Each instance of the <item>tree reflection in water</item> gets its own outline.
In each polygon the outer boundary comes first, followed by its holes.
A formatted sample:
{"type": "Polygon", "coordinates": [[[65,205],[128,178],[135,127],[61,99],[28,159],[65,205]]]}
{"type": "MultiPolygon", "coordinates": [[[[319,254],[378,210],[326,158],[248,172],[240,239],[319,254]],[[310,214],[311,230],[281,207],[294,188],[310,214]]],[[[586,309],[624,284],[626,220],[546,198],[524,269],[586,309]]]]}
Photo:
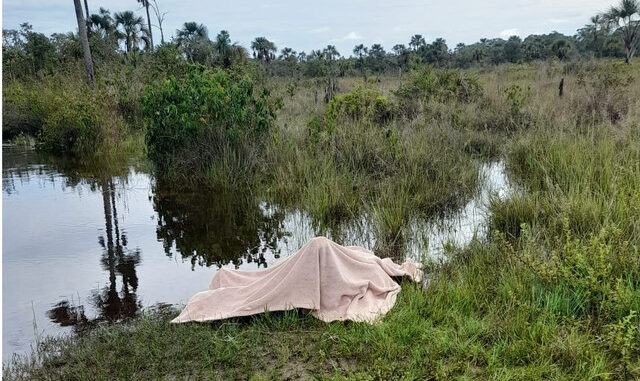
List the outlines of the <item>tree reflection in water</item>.
{"type": "Polygon", "coordinates": [[[99,180],[102,192],[105,221],[105,236],[98,237],[99,243],[103,249],[101,263],[103,267],[109,274],[108,286],[96,291],[91,299],[92,303],[97,311],[97,316],[91,320],[86,317],[84,305],[74,306],[67,299],[56,304],[48,313],[49,318],[62,326],[73,326],[78,331],[103,321],[116,321],[135,316],[141,308],[141,304],[137,299],[136,291],[138,286],[138,280],[135,267],[140,263],[141,256],[139,249],[133,250],[128,249],[126,235],[121,232],[118,223],[117,211],[113,178],[99,180]],[[117,290],[117,274],[121,277],[122,285],[120,291],[117,290]]]}
{"type": "Polygon", "coordinates": [[[278,259],[281,253],[277,242],[286,235],[284,231],[284,212],[260,202],[253,196],[242,190],[217,192],[213,191],[183,193],[158,185],[153,198],[154,208],[158,214],[157,237],[163,241],[166,254],[171,257],[173,246],[182,257],[191,261],[193,268],[197,264],[201,266],[216,266],[221,267],[231,263],[237,268],[244,263],[256,263],[258,267],[267,267],[265,255],[270,252],[278,259]]]}

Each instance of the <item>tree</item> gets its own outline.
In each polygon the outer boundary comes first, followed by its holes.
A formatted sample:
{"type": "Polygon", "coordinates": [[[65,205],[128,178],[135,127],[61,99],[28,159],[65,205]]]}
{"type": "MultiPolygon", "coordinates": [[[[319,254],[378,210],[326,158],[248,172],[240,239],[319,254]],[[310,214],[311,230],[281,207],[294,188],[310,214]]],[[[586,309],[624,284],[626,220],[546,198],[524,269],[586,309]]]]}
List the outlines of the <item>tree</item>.
{"type": "Polygon", "coordinates": [[[216,36],[215,46],[215,50],[217,55],[222,62],[222,66],[225,68],[231,67],[231,50],[232,46],[230,36],[227,30],[223,30],[216,36]]]}
{"type": "Polygon", "coordinates": [[[144,26],[143,18],[139,16],[135,16],[132,11],[116,12],[114,15],[117,31],[117,35],[120,39],[125,41],[125,49],[126,53],[138,50],[141,43],[142,43],[146,46],[150,45],[149,32],[144,26]]]}
{"type": "Polygon", "coordinates": [[[561,61],[567,58],[571,50],[571,44],[565,39],[558,39],[552,44],[551,49],[556,57],[561,61]]]}
{"type": "Polygon", "coordinates": [[[280,53],[279,59],[286,61],[290,61],[295,62],[297,61],[297,52],[288,47],[286,47],[281,50],[281,55],[280,53]]]}
{"type": "Polygon", "coordinates": [[[208,36],[208,30],[203,24],[199,24],[195,22],[185,22],[182,28],[176,31],[176,41],[178,45],[184,53],[188,61],[193,62],[199,62],[204,63],[209,53],[208,50],[210,43],[208,36]]]}
{"type": "Polygon", "coordinates": [[[88,80],[92,88],[93,88],[95,81],[93,64],[88,40],[87,29],[87,25],[83,15],[82,4],[81,6],[80,0],[74,0],[74,4],[80,39],[82,44],[83,50],[83,57],[86,73],[87,71],[88,80]]]}
{"type": "Polygon", "coordinates": [[[277,50],[275,44],[264,37],[257,37],[251,44],[251,48],[253,51],[254,58],[264,62],[269,62],[275,58],[275,53],[277,50]]]}
{"type": "Polygon", "coordinates": [[[90,29],[90,33],[99,35],[104,38],[108,37],[110,35],[114,34],[116,29],[114,20],[110,13],[107,9],[101,7],[98,14],[93,14],[89,17],[88,24],[90,29]]]}
{"type": "Polygon", "coordinates": [[[199,24],[195,22],[185,22],[182,28],[177,30],[176,35],[177,40],[178,44],[187,40],[190,40],[204,38],[208,38],[208,32],[207,28],[203,24],[199,24]]]}
{"type": "Polygon", "coordinates": [[[362,44],[359,44],[354,47],[353,53],[357,56],[358,61],[358,66],[360,67],[361,73],[364,73],[364,58],[366,55],[368,51],[366,47],[362,44]]]}
{"type": "Polygon", "coordinates": [[[522,44],[522,49],[524,56],[525,60],[529,61],[546,59],[548,56],[547,52],[550,47],[545,40],[544,36],[538,35],[530,35],[525,38],[522,44]]]}
{"type": "Polygon", "coordinates": [[[593,29],[593,48],[597,57],[601,56],[602,45],[599,41],[598,37],[602,29],[603,25],[603,19],[602,15],[596,15],[591,17],[591,21],[593,29]]]}
{"type": "Polygon", "coordinates": [[[336,59],[340,57],[340,53],[339,53],[334,45],[329,45],[323,50],[323,54],[326,60],[330,63],[334,61],[336,59]]]}
{"type": "Polygon", "coordinates": [[[473,50],[472,56],[474,61],[477,63],[478,65],[484,56],[484,51],[482,48],[482,46],[476,46],[473,50]]]}
{"type": "Polygon", "coordinates": [[[396,44],[392,49],[395,55],[397,67],[402,68],[406,67],[408,63],[409,52],[408,50],[404,44],[396,44]]]}
{"type": "Polygon", "coordinates": [[[137,2],[141,4],[146,10],[147,20],[147,25],[149,40],[150,41],[148,45],[149,50],[153,50],[153,41],[151,25],[149,9],[150,5],[149,0],[137,0],[137,2]]]}
{"type": "Polygon", "coordinates": [[[610,25],[619,29],[621,33],[621,37],[625,50],[625,62],[629,64],[635,52],[636,46],[636,40],[638,37],[640,25],[640,3],[636,0],[621,0],[620,4],[616,7],[614,6],[610,8],[610,10],[603,15],[604,20],[610,25]]]}
{"type": "MultiPolygon", "coordinates": [[[[59,61],[65,63],[78,60],[83,57],[83,53],[81,44],[77,36],[72,31],[67,33],[56,33],[52,34],[50,40],[55,48],[55,53],[59,61]]],[[[92,49],[92,58],[95,54],[95,50],[92,49]]]]}
{"type": "Polygon", "coordinates": [[[371,70],[372,72],[377,73],[384,71],[386,58],[386,53],[382,45],[378,44],[374,44],[369,48],[367,60],[367,65],[371,70]]]}
{"type": "Polygon", "coordinates": [[[436,65],[440,65],[444,63],[447,59],[448,53],[448,47],[445,40],[442,38],[437,38],[429,47],[429,55],[433,61],[435,61],[436,65]]]}
{"type": "Polygon", "coordinates": [[[419,34],[417,34],[412,36],[409,43],[409,47],[413,49],[414,52],[417,52],[419,48],[426,45],[426,42],[423,36],[419,34]]]}
{"type": "Polygon", "coordinates": [[[158,20],[158,29],[160,30],[161,36],[161,44],[165,43],[163,31],[162,24],[164,21],[164,17],[166,16],[167,12],[161,12],[158,5],[157,0],[150,0],[153,2],[150,5],[153,10],[157,20],[158,20]]]}
{"type": "Polygon", "coordinates": [[[513,63],[517,62],[521,57],[521,41],[520,37],[516,36],[511,36],[508,40],[504,46],[504,55],[506,60],[513,63]]]}

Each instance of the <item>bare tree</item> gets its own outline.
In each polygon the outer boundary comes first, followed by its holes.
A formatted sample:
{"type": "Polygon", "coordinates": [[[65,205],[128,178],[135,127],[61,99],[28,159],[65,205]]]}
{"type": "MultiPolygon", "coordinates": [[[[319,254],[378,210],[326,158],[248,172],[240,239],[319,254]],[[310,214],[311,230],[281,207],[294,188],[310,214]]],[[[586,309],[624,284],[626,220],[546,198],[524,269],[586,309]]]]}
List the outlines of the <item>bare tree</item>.
{"type": "Polygon", "coordinates": [[[160,31],[161,35],[161,42],[163,45],[165,41],[163,31],[162,24],[164,21],[165,16],[168,12],[161,12],[158,5],[157,0],[151,0],[151,1],[150,5],[154,12],[157,20],[158,20],[158,27],[160,31]]]}
{"type": "Polygon", "coordinates": [[[89,82],[92,88],[93,88],[95,82],[94,75],[94,70],[91,55],[88,39],[87,32],[87,26],[83,16],[82,6],[79,0],[74,0],[74,4],[80,39],[82,44],[83,50],[84,62],[85,68],[87,72],[89,82]]]}

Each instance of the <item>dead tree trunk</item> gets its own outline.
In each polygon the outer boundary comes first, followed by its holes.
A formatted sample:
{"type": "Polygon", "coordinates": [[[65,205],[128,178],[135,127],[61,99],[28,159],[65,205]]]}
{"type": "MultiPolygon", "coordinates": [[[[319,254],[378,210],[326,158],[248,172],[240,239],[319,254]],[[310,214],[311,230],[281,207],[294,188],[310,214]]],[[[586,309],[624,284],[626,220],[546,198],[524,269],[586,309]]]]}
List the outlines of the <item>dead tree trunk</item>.
{"type": "Polygon", "coordinates": [[[559,85],[559,96],[562,97],[563,95],[564,82],[564,78],[565,77],[561,78],[559,85]]]}

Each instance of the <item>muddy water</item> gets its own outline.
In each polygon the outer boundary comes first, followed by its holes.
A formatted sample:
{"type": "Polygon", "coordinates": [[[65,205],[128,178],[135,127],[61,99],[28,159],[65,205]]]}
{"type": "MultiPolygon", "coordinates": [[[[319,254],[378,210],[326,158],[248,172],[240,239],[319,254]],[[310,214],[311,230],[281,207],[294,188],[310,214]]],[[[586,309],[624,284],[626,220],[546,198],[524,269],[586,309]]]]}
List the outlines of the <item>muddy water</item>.
{"type": "MultiPolygon", "coordinates": [[[[3,359],[7,360],[14,353],[27,353],[39,336],[69,333],[101,322],[118,321],[135,315],[145,308],[185,302],[189,296],[205,288],[219,267],[250,269],[266,268],[281,258],[293,253],[309,239],[322,233],[343,244],[376,248],[375,234],[366,217],[343,227],[319,231],[308,214],[299,210],[288,210],[235,193],[230,194],[207,192],[189,194],[172,192],[157,185],[149,174],[131,167],[118,173],[100,174],[73,163],[15,147],[3,146],[3,359]]],[[[500,162],[481,165],[483,190],[460,211],[434,221],[415,221],[407,228],[404,252],[415,259],[426,254],[437,257],[442,255],[443,245],[448,242],[464,245],[476,234],[482,236],[487,215],[485,204],[492,193],[505,198],[511,191],[500,162]]]]}

